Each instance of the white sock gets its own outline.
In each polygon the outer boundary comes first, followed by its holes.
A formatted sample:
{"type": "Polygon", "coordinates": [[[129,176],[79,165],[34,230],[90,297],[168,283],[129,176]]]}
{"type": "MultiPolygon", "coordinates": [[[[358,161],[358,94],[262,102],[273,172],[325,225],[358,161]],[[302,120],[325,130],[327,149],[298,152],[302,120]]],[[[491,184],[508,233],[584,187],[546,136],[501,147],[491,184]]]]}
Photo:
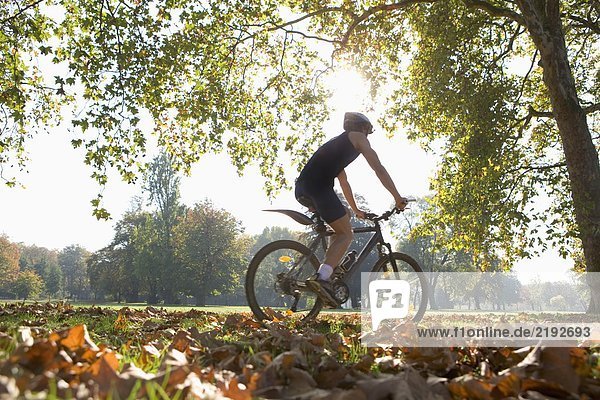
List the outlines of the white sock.
{"type": "Polygon", "coordinates": [[[333,267],[327,264],[321,264],[317,272],[318,272],[319,279],[325,280],[329,280],[333,272],[333,267]]]}

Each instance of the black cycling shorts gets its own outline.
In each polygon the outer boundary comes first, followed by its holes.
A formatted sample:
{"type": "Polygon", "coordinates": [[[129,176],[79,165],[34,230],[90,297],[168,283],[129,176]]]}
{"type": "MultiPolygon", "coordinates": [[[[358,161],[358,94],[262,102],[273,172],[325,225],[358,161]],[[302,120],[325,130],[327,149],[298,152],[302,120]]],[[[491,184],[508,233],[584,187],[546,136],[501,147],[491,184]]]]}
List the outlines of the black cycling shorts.
{"type": "Polygon", "coordinates": [[[314,187],[308,184],[304,181],[299,180],[296,182],[295,193],[295,197],[299,203],[311,209],[316,210],[325,222],[330,223],[342,218],[347,212],[339,198],[332,187],[323,186],[319,187],[314,187]]]}

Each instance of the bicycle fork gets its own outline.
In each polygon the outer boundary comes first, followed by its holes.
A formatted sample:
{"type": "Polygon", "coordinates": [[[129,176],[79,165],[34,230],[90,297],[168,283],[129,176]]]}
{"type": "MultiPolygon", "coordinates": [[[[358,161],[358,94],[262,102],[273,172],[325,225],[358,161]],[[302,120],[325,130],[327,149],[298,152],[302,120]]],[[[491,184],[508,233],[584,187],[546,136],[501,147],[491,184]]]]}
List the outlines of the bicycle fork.
{"type": "Polygon", "coordinates": [[[381,259],[385,254],[382,248],[384,245],[387,250],[387,256],[391,265],[393,272],[398,272],[398,269],[396,261],[392,254],[393,253],[391,245],[389,243],[383,242],[385,243],[378,243],[377,248],[381,259]]]}

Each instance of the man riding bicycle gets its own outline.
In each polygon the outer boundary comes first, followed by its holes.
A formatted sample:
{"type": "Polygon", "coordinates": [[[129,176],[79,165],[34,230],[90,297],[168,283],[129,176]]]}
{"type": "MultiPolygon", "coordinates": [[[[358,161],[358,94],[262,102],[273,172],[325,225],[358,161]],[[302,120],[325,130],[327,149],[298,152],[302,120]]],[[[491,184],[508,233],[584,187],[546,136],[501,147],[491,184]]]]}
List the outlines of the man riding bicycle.
{"type": "Polygon", "coordinates": [[[358,209],[344,169],[361,154],[362,154],[385,188],[392,194],[397,208],[402,211],[409,201],[399,194],[389,174],[380,161],[376,153],[371,147],[367,137],[373,132],[373,126],[365,115],[355,112],[346,112],[344,118],[344,132],[325,143],[315,152],[304,167],[296,181],[295,195],[297,200],[312,211],[317,211],[321,217],[334,230],[334,235],[315,277],[306,282],[308,288],[316,293],[326,306],[335,307],[339,305],[334,293],[330,280],[335,268],[338,266],[353,240],[353,234],[349,214],[334,191],[334,178],[338,179],[344,196],[357,217],[364,218],[366,213],[358,209]]]}

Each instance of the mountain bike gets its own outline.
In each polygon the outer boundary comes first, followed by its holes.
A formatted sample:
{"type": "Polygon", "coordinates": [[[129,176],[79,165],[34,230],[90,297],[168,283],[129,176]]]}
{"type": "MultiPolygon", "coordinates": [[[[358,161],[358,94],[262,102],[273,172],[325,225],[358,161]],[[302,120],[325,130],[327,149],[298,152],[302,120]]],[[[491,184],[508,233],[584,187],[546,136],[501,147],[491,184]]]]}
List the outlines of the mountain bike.
{"type": "MultiPolygon", "coordinates": [[[[315,214],[311,217],[293,210],[264,210],[281,213],[290,217],[300,224],[311,227],[311,239],[308,245],[292,240],[277,240],[266,245],[257,252],[250,263],[246,275],[245,286],[247,301],[253,313],[258,320],[280,320],[292,316],[298,316],[302,321],[316,318],[324,305],[314,292],[307,288],[306,280],[314,276],[320,265],[319,256],[327,249],[328,237],[335,233],[325,225],[319,214],[315,214]]],[[[372,267],[371,272],[384,272],[389,279],[403,279],[409,282],[411,289],[411,305],[407,319],[419,321],[427,308],[428,286],[426,277],[418,263],[407,254],[392,251],[391,245],[384,240],[380,223],[388,220],[394,214],[403,211],[395,208],[381,215],[367,214],[366,219],[371,224],[363,227],[352,227],[355,234],[373,234],[359,253],[355,251],[349,252],[339,266],[335,269],[331,279],[336,298],[340,304],[346,302],[351,294],[347,283],[353,275],[367,259],[372,250],[377,249],[378,259],[372,267]]],[[[368,302],[367,298],[360,302],[368,302]]]]}

